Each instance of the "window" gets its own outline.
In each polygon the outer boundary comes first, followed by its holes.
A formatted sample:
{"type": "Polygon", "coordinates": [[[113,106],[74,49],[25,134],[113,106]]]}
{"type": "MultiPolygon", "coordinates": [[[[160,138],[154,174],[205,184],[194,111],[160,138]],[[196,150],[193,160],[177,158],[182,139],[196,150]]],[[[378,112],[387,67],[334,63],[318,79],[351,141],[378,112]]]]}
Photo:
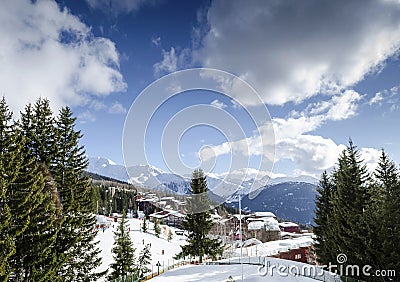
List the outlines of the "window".
{"type": "Polygon", "coordinates": [[[294,258],[296,259],[294,260],[298,260],[301,259],[301,254],[296,254],[294,258]]]}

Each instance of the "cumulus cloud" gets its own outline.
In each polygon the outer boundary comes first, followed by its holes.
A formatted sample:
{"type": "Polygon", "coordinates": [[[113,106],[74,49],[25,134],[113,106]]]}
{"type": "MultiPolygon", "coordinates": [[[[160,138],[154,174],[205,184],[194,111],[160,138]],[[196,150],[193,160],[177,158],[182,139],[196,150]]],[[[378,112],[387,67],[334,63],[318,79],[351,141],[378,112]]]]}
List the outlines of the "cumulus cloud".
{"type": "Polygon", "coordinates": [[[384,89],[378,92],[368,101],[368,105],[373,106],[381,106],[386,105],[387,107],[389,112],[393,112],[399,108],[398,106],[400,98],[398,94],[399,92],[399,88],[398,86],[394,86],[389,89],[384,89]]]}
{"type": "Polygon", "coordinates": [[[154,73],[158,76],[166,73],[170,73],[176,71],[182,67],[187,65],[190,59],[190,51],[189,49],[177,50],[173,47],[168,51],[164,50],[163,48],[162,53],[163,58],[162,61],[157,63],[153,65],[154,73]]]}
{"type": "Polygon", "coordinates": [[[368,170],[371,172],[373,172],[376,168],[378,164],[380,156],[381,156],[381,151],[374,148],[361,148],[360,150],[361,156],[364,161],[366,165],[368,170]]]}
{"type": "Polygon", "coordinates": [[[217,99],[216,99],[212,101],[211,104],[213,106],[217,107],[221,109],[223,109],[227,107],[227,105],[217,99]]]}
{"type": "Polygon", "coordinates": [[[160,46],[161,44],[161,37],[159,36],[157,37],[153,37],[151,40],[152,44],[155,46],[160,46]]]}
{"type": "Polygon", "coordinates": [[[114,114],[125,114],[127,111],[125,107],[120,103],[118,102],[114,102],[110,108],[109,109],[109,113],[114,114]]]}
{"type": "MultiPolygon", "coordinates": [[[[34,102],[38,96],[49,98],[53,108],[58,108],[63,105],[90,105],[92,101],[115,92],[125,91],[127,86],[119,70],[119,54],[113,42],[105,38],[93,36],[90,29],[67,9],[62,9],[53,1],[17,1],[7,0],[2,2],[0,14],[0,92],[5,95],[12,109],[17,112],[28,102],[34,102]]],[[[102,108],[101,104],[92,104],[94,108],[102,108]]]]}
{"type": "Polygon", "coordinates": [[[288,159],[295,163],[297,167],[297,173],[306,174],[316,176],[322,172],[334,166],[340,153],[345,147],[342,143],[338,145],[331,139],[310,134],[326,122],[347,119],[355,115],[357,108],[362,96],[356,92],[351,90],[347,90],[326,100],[310,104],[303,111],[290,113],[288,117],[282,118],[273,118],[272,123],[275,133],[275,146],[276,156],[272,155],[272,144],[266,144],[270,141],[271,129],[270,131],[271,124],[266,124],[260,127],[261,139],[257,134],[247,138],[230,142],[225,142],[219,145],[206,147],[202,155],[206,160],[234,152],[239,152],[245,157],[264,155],[267,159],[277,162],[284,159],[288,159]]]}
{"type": "Polygon", "coordinates": [[[335,164],[340,153],[345,149],[345,145],[337,145],[333,140],[319,136],[307,135],[301,135],[294,138],[286,138],[277,142],[277,160],[285,158],[289,159],[295,163],[299,169],[307,174],[314,173],[318,174],[323,171],[330,168],[335,164]]]}
{"type": "Polygon", "coordinates": [[[114,16],[118,16],[120,14],[127,14],[138,11],[140,8],[152,1],[138,0],[86,0],[86,1],[91,8],[101,10],[107,13],[111,12],[114,16]]]}
{"type": "Polygon", "coordinates": [[[202,38],[200,48],[194,51],[194,56],[203,66],[223,69],[234,73],[244,78],[253,85],[262,97],[263,101],[269,104],[281,105],[289,101],[300,102],[319,93],[336,93],[340,90],[347,89],[362,80],[365,75],[380,69],[387,58],[395,54],[400,47],[400,4],[395,1],[340,1],[324,1],[312,0],[305,3],[301,1],[212,1],[207,16],[208,31],[202,38]]]}
{"type": "Polygon", "coordinates": [[[381,92],[377,92],[373,98],[372,97],[368,104],[371,106],[375,104],[381,104],[381,102],[383,99],[382,93],[381,92]]]}
{"type": "Polygon", "coordinates": [[[77,119],[79,123],[84,124],[89,122],[93,122],[96,121],[96,117],[95,116],[91,111],[87,110],[83,112],[79,114],[78,113],[77,119]]]}
{"type": "Polygon", "coordinates": [[[358,103],[363,98],[360,94],[352,90],[348,90],[338,95],[334,95],[331,99],[310,104],[304,111],[292,113],[291,116],[284,118],[274,118],[273,123],[276,135],[277,142],[282,139],[296,136],[316,130],[323,124],[329,121],[335,121],[347,119],[355,115],[358,107],[358,103]]]}

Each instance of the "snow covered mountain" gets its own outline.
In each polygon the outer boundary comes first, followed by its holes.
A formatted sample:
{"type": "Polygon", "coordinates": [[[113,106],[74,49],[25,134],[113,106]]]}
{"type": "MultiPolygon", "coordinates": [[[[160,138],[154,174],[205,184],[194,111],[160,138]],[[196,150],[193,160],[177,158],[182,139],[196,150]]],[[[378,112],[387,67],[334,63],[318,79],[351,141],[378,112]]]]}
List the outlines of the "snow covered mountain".
{"type": "Polygon", "coordinates": [[[89,165],[87,170],[90,172],[105,176],[116,179],[122,181],[128,182],[129,177],[128,176],[127,172],[124,166],[120,165],[117,164],[110,160],[106,158],[98,157],[90,157],[89,160],[89,165]]]}
{"type": "Polygon", "coordinates": [[[126,168],[122,165],[119,165],[106,158],[98,157],[90,157],[89,162],[88,171],[94,173],[109,177],[126,182],[131,183],[137,186],[156,189],[170,189],[177,193],[184,194],[186,193],[189,186],[188,183],[188,179],[174,174],[168,173],[160,169],[150,165],[139,165],[126,168]]]}
{"type": "MultiPolygon", "coordinates": [[[[314,210],[315,206],[314,202],[318,180],[310,176],[284,177],[270,178],[269,174],[266,173],[259,175],[257,171],[252,169],[244,169],[235,171],[228,174],[211,174],[207,176],[208,185],[215,199],[226,201],[231,205],[237,207],[237,201],[239,193],[243,195],[242,200],[243,208],[253,211],[263,211],[265,210],[274,212],[277,216],[303,223],[311,224],[314,214],[314,210]],[[248,195],[250,191],[257,190],[256,193],[248,195]]],[[[181,176],[166,172],[160,169],[150,165],[141,165],[129,167],[126,170],[123,165],[119,165],[108,159],[99,157],[97,158],[89,158],[89,172],[98,174],[131,183],[137,186],[166,191],[172,191],[179,194],[187,194],[190,187],[190,176],[181,176]]]]}
{"type": "MultiPolygon", "coordinates": [[[[314,217],[316,191],[317,186],[315,184],[302,182],[281,182],[283,183],[270,184],[260,189],[260,193],[256,197],[252,198],[246,195],[242,198],[242,208],[249,211],[271,211],[278,217],[294,221],[305,224],[312,224],[314,217]]],[[[228,204],[237,208],[238,204],[237,200],[233,200],[228,204]]]]}
{"type": "MultiPolygon", "coordinates": [[[[109,159],[100,157],[89,158],[89,164],[88,171],[94,173],[131,183],[137,186],[160,190],[171,191],[181,194],[186,194],[190,186],[190,176],[181,176],[167,172],[150,165],[143,165],[131,166],[126,169],[123,165],[119,165],[109,159]]],[[[224,198],[235,198],[238,193],[243,194],[247,194],[252,190],[264,187],[267,185],[277,184],[287,182],[304,182],[313,184],[317,183],[317,179],[307,176],[270,178],[269,173],[263,172],[250,168],[245,168],[227,173],[219,174],[209,174],[207,178],[209,187],[215,195],[224,198]]]]}

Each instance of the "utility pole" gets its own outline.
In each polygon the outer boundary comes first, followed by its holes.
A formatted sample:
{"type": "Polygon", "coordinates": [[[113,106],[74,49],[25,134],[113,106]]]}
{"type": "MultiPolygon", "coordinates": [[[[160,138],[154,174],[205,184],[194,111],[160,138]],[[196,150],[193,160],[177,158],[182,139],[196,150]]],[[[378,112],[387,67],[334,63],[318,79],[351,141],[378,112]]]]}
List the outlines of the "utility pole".
{"type": "Polygon", "coordinates": [[[241,204],[241,195],[239,192],[239,233],[241,245],[240,255],[241,271],[241,279],[243,282],[243,261],[242,257],[243,251],[243,242],[242,225],[242,221],[241,204]]]}

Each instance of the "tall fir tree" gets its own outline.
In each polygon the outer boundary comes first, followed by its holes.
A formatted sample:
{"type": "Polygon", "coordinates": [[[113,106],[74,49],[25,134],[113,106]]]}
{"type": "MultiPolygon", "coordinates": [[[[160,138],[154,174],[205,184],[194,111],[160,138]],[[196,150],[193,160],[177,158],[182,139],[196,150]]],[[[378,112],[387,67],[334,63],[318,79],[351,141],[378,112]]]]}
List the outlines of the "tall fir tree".
{"type": "Polygon", "coordinates": [[[105,273],[95,273],[94,270],[101,264],[100,251],[95,241],[95,237],[97,233],[92,231],[96,221],[93,211],[90,196],[90,182],[88,177],[84,175],[84,171],[87,167],[88,163],[83,146],[79,146],[79,141],[82,136],[80,131],[75,130],[75,120],[69,106],[61,109],[56,121],[56,131],[58,135],[55,139],[57,148],[52,168],[53,174],[61,200],[63,211],[63,222],[57,240],[57,245],[56,249],[58,254],[60,267],[59,275],[66,277],[70,280],[75,281],[95,281],[105,273]]]}
{"type": "Polygon", "coordinates": [[[0,231],[0,281],[6,280],[10,277],[17,281],[96,281],[103,273],[94,273],[94,269],[100,265],[99,251],[94,240],[96,233],[92,232],[95,221],[89,195],[90,184],[88,178],[83,176],[87,163],[83,147],[79,147],[80,132],[73,129],[75,121],[69,108],[62,109],[56,125],[47,99],[39,99],[34,105],[28,104],[23,112],[17,126],[12,120],[12,115],[3,98],[0,104],[0,231]]]}
{"type": "Polygon", "coordinates": [[[134,254],[135,250],[132,243],[129,232],[129,228],[128,223],[126,219],[126,213],[124,210],[117,229],[114,233],[115,242],[112,250],[114,261],[111,265],[112,272],[110,273],[109,278],[110,280],[119,278],[131,273],[136,273],[135,264],[135,259],[134,254]]]}
{"type": "Polygon", "coordinates": [[[333,175],[336,186],[336,192],[333,197],[332,201],[333,221],[334,230],[331,230],[336,234],[335,250],[337,254],[346,254],[348,259],[343,265],[353,264],[362,265],[366,263],[366,240],[368,232],[366,225],[366,217],[364,213],[369,202],[369,193],[368,186],[370,182],[370,177],[365,164],[364,164],[360,153],[350,140],[348,147],[343,152],[339,158],[339,163],[338,168],[333,175]]]}
{"type": "MultiPolygon", "coordinates": [[[[36,239],[43,240],[43,244],[48,240],[47,245],[52,247],[50,249],[42,248],[42,250],[48,252],[43,257],[43,262],[38,262],[51,273],[51,271],[57,271],[58,265],[55,261],[57,257],[57,252],[54,246],[54,239],[62,222],[62,208],[58,194],[57,186],[53,183],[51,170],[55,156],[56,150],[56,140],[57,136],[53,114],[50,108],[50,103],[48,99],[39,98],[34,105],[28,104],[22,113],[19,122],[19,129],[25,139],[24,152],[31,161],[30,170],[37,171],[43,178],[44,183],[39,192],[34,189],[35,185],[31,187],[33,189],[32,193],[38,192],[37,201],[40,203],[32,214],[39,222],[45,222],[39,218],[47,216],[49,219],[46,224],[39,225],[31,221],[29,230],[34,230],[41,226],[42,230],[38,231],[49,236],[40,238],[36,235],[36,239]]],[[[23,237],[32,240],[36,240],[29,235],[23,237]]]]}
{"type": "Polygon", "coordinates": [[[54,209],[52,202],[44,193],[45,185],[42,172],[29,153],[27,141],[22,131],[17,128],[11,121],[11,114],[8,110],[4,98],[0,104],[1,134],[0,170],[2,171],[2,183],[7,185],[2,187],[2,196],[5,200],[2,205],[7,221],[13,223],[1,231],[5,238],[12,238],[13,243],[12,248],[12,253],[5,254],[3,261],[6,267],[6,272],[0,275],[2,279],[12,272],[15,280],[43,281],[54,279],[54,257],[51,251],[57,229],[53,227],[54,209]]]}
{"type": "MultiPolygon", "coordinates": [[[[31,195],[25,205],[29,207],[29,222],[26,228],[20,235],[16,236],[16,252],[11,259],[15,265],[15,275],[18,281],[57,281],[56,271],[57,272],[56,254],[54,250],[56,238],[59,226],[61,224],[60,219],[57,213],[57,208],[50,192],[54,187],[47,169],[43,164],[39,165],[32,161],[29,174],[25,176],[27,185],[31,195]]],[[[15,191],[23,192],[24,188],[18,185],[14,187],[15,191]]]]}
{"type": "Polygon", "coordinates": [[[11,234],[11,210],[9,205],[8,188],[10,184],[16,179],[15,168],[18,167],[18,157],[19,152],[15,136],[15,128],[12,119],[12,114],[7,106],[4,96],[0,102],[0,190],[0,257],[2,258],[0,261],[0,281],[7,281],[12,270],[10,264],[9,259],[15,252],[15,246],[13,238],[13,234],[11,234]]]}
{"type": "Polygon", "coordinates": [[[181,258],[187,256],[191,256],[198,257],[201,264],[204,255],[209,255],[215,258],[223,253],[223,247],[221,241],[218,239],[211,239],[208,235],[213,225],[210,210],[211,208],[208,196],[208,188],[206,178],[202,170],[195,170],[192,175],[191,183],[190,184],[191,188],[189,191],[191,196],[187,202],[187,213],[181,227],[188,231],[187,239],[188,243],[187,245],[181,246],[182,250],[176,257],[181,258]]]}
{"type": "Polygon", "coordinates": [[[155,218],[154,221],[154,228],[155,236],[158,237],[160,236],[161,230],[158,220],[155,218]]]}
{"type": "Polygon", "coordinates": [[[148,229],[147,224],[146,216],[144,216],[143,218],[142,229],[142,230],[145,234],[147,231],[147,227],[148,229]]]}
{"type": "Polygon", "coordinates": [[[170,242],[171,241],[173,237],[173,234],[170,228],[167,235],[167,241],[170,242]]]}
{"type": "Polygon", "coordinates": [[[45,165],[52,174],[52,166],[54,158],[56,154],[57,136],[57,132],[55,126],[55,120],[53,116],[53,113],[50,107],[50,100],[43,98],[39,98],[34,105],[28,104],[23,112],[21,112],[20,124],[20,128],[27,140],[26,146],[32,158],[34,158],[37,162],[45,165]]]}
{"type": "Polygon", "coordinates": [[[145,274],[151,271],[151,270],[149,267],[149,266],[151,262],[151,255],[150,244],[146,244],[146,245],[140,253],[137,261],[136,268],[137,276],[138,278],[142,278],[145,274]]]}
{"type": "Polygon", "coordinates": [[[316,225],[313,230],[313,231],[317,238],[315,245],[315,248],[318,255],[318,262],[323,265],[327,265],[331,262],[335,262],[337,254],[334,253],[335,248],[333,247],[334,243],[332,239],[331,233],[332,233],[331,229],[332,225],[331,226],[332,205],[332,198],[335,192],[335,186],[332,182],[326,171],[322,175],[317,190],[316,203],[315,216],[314,221],[316,225]]]}
{"type": "Polygon", "coordinates": [[[371,207],[369,214],[373,215],[371,221],[370,230],[371,234],[368,247],[371,264],[375,269],[394,269],[396,273],[400,273],[400,250],[399,246],[400,238],[400,182],[398,169],[392,160],[390,160],[387,154],[382,150],[378,165],[375,171],[374,176],[373,190],[371,207]]]}

